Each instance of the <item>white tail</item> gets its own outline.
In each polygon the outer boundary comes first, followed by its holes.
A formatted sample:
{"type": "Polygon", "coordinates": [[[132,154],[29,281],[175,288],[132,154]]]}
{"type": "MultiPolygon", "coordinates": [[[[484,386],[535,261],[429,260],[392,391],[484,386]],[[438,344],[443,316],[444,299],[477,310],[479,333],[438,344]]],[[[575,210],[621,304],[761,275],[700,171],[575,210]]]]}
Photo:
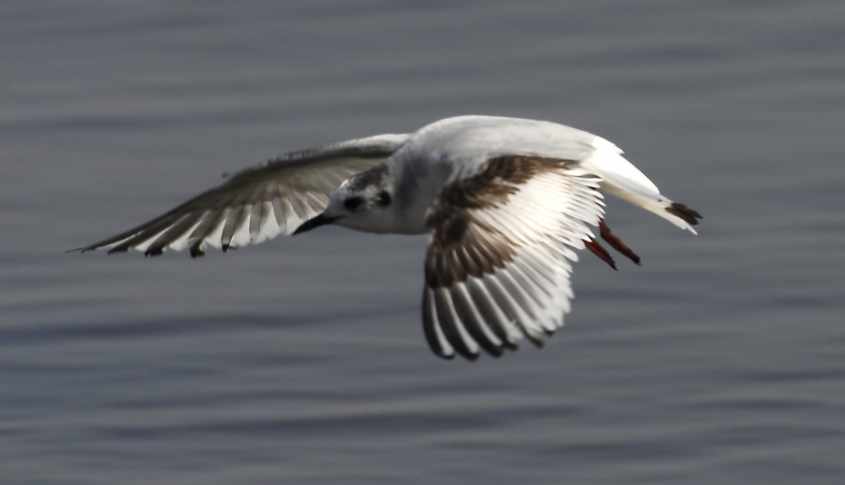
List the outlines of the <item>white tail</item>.
{"type": "Polygon", "coordinates": [[[662,195],[656,185],[630,162],[621,155],[622,151],[614,144],[597,136],[594,141],[595,151],[581,163],[584,168],[597,174],[603,179],[602,189],[607,192],[667,220],[676,226],[697,235],[694,227],[702,217],[699,213],[683,204],[677,203],[662,195]]]}

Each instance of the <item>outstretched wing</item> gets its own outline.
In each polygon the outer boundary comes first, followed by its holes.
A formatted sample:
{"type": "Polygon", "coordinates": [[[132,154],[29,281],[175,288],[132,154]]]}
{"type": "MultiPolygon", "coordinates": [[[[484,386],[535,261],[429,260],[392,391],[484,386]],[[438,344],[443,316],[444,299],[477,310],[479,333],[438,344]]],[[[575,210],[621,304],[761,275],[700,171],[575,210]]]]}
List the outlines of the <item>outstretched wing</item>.
{"type": "Polygon", "coordinates": [[[200,194],[160,216],[117,235],[77,249],[82,252],[104,248],[110,253],[132,250],[142,251],[149,256],[159,255],[166,250],[181,250],[189,247],[191,257],[202,256],[207,246],[226,249],[263,242],[280,234],[290,235],[301,223],[322,212],[328,202],[328,196],[340,183],[352,175],[381,163],[400,147],[409,137],[405,134],[388,134],[347,141],[320,148],[289,153],[258,166],[246,169],[232,176],[220,185],[200,194]]]}
{"type": "Polygon", "coordinates": [[[477,174],[452,183],[444,189],[427,218],[432,234],[425,261],[425,284],[422,307],[424,332],[431,349],[440,357],[451,358],[456,353],[474,360],[482,349],[497,357],[506,349],[515,349],[518,341],[526,337],[539,346],[543,337],[561,327],[573,296],[570,283],[571,264],[577,260],[576,250],[584,248],[584,241],[592,239],[591,226],[597,225],[603,216],[604,203],[599,188],[600,178],[582,170],[575,161],[523,156],[504,156],[488,160],[477,174]]]}

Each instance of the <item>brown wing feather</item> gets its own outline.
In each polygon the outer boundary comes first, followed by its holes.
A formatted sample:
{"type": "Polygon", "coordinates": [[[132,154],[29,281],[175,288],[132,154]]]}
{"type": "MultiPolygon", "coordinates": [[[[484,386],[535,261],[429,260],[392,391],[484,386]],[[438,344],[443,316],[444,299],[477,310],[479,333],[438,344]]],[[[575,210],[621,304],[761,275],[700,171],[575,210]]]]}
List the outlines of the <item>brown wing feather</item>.
{"type": "Polygon", "coordinates": [[[586,226],[597,224],[602,212],[597,178],[573,170],[577,164],[573,161],[526,156],[507,156],[490,159],[476,175],[452,183],[443,190],[426,220],[433,233],[426,253],[423,304],[424,332],[432,350],[441,357],[450,358],[456,353],[474,360],[482,349],[494,357],[516,348],[516,340],[526,337],[540,347],[543,335],[554,331],[561,319],[553,308],[561,307],[560,314],[567,310],[568,268],[566,258],[574,253],[563,249],[564,244],[576,249],[583,247],[583,238],[592,236],[586,226]],[[527,208],[538,211],[549,227],[530,226],[514,219],[514,213],[527,208]],[[558,198],[569,205],[563,207],[538,207],[537,198],[549,183],[558,198]],[[513,227],[497,219],[497,215],[521,225],[518,236],[513,227]],[[530,195],[522,190],[536,178],[538,184],[530,195]],[[559,260],[561,267],[557,267],[549,259],[559,260]],[[556,181],[562,182],[560,187],[553,186],[556,181]],[[580,214],[584,221],[571,214],[580,214]]]}

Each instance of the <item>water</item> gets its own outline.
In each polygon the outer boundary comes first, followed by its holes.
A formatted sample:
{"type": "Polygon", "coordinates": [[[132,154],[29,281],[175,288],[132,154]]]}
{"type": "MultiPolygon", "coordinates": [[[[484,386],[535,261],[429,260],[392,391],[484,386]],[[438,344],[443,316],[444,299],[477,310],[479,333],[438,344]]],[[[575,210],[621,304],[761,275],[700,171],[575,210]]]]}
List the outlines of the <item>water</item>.
{"type": "Polygon", "coordinates": [[[845,293],[841,271],[845,262],[843,113],[845,109],[845,4],[838,2],[584,2],[482,3],[308,2],[198,3],[148,2],[7,2],[0,5],[0,147],[0,222],[0,475],[4,484],[467,483],[711,484],[716,483],[841,483],[845,474],[845,293]],[[527,348],[499,360],[441,362],[427,351],[418,320],[424,238],[368,236],[336,228],[196,261],[178,254],[147,261],[141,256],[68,255],[63,250],[99,239],[140,221],[219,181],[219,175],[290,149],[385,131],[409,131],[431,120],[462,113],[502,114],[558,120],[606,135],[619,144],[670,195],[698,209],[707,217],[697,239],[622,203],[610,203],[610,223],[644,258],[642,269],[625,263],[617,274],[590,256],[577,265],[575,313],[542,352],[527,348]]]}

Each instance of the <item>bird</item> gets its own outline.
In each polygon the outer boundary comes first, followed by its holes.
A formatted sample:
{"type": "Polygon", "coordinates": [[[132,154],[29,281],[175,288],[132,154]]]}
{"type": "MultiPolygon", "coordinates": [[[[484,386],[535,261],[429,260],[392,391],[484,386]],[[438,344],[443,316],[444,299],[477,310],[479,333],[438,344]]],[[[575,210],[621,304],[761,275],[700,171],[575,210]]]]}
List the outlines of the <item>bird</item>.
{"type": "Polygon", "coordinates": [[[641,258],[609,228],[605,220],[605,194],[609,194],[641,208],[695,235],[702,214],[663,195],[651,180],[623,156],[623,150],[603,137],[556,122],[499,116],[465,115],[436,120],[410,133],[379,134],[285,154],[227,177],[221,184],[144,223],[106,239],[72,250],[82,252],[105,249],[109,254],[137,250],[149,257],[186,249],[192,258],[203,256],[209,247],[229,250],[265,241],[279,235],[297,235],[331,224],[369,233],[428,234],[421,303],[423,334],[432,352],[439,357],[475,360],[484,353],[496,357],[517,349],[523,340],[542,348],[547,337],[563,326],[574,296],[570,278],[580,250],[586,249],[616,270],[616,263],[599,238],[639,266],[641,258]]]}

